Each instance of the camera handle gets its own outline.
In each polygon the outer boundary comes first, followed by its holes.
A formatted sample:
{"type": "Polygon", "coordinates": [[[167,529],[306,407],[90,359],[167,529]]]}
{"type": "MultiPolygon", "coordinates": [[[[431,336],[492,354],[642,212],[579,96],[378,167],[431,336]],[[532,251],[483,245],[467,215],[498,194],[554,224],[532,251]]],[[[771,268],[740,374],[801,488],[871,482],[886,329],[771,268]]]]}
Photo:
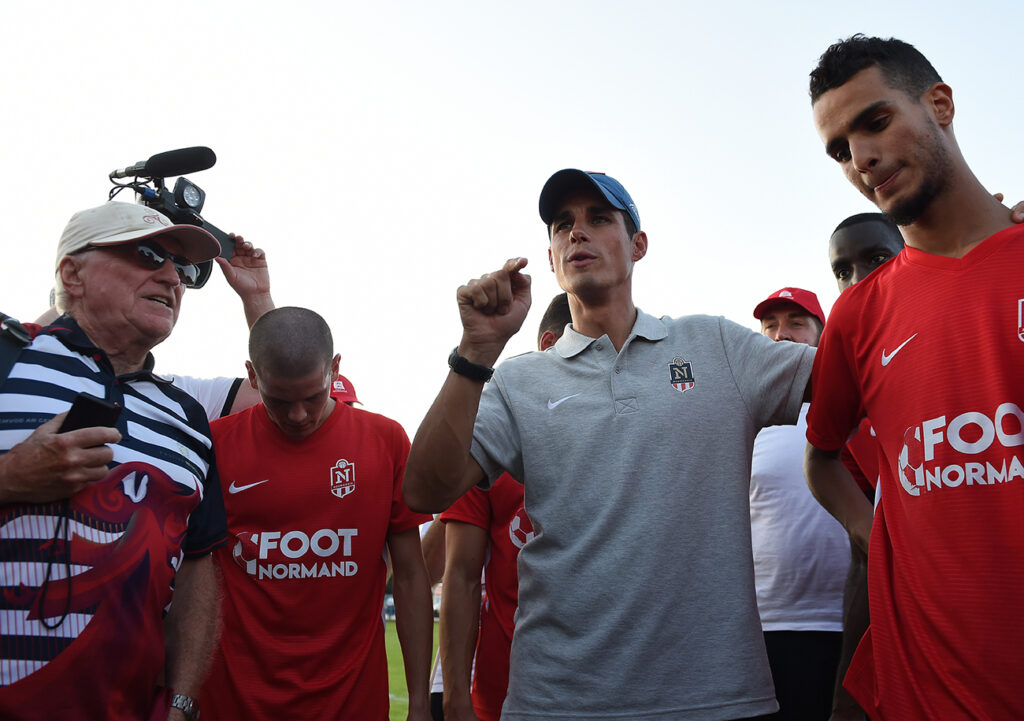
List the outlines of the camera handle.
{"type": "Polygon", "coordinates": [[[234,252],[234,241],[229,235],[207,221],[198,213],[188,208],[182,208],[176,204],[173,193],[166,188],[162,178],[153,178],[156,189],[143,186],[134,188],[144,204],[157,210],[168,217],[176,224],[189,224],[198,226],[207,231],[217,239],[221,247],[220,257],[230,260],[234,252]]]}

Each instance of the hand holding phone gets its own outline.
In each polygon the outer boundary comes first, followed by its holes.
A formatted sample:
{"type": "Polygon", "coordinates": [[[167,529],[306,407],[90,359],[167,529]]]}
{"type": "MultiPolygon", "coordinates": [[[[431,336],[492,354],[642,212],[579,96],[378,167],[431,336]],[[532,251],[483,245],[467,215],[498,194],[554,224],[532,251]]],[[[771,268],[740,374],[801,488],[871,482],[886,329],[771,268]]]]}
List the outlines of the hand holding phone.
{"type": "Polygon", "coordinates": [[[108,474],[114,451],[108,444],[118,443],[122,435],[114,428],[122,409],[114,403],[83,393],[78,396],[62,421],[58,420],[62,413],[40,425],[28,438],[12,447],[6,454],[0,455],[0,504],[18,502],[47,503],[69,497],[83,488],[89,483],[102,480],[108,474]],[[61,434],[77,430],[77,435],[62,439],[61,434]]]}
{"type": "Polygon", "coordinates": [[[112,402],[83,392],[78,394],[58,432],[62,433],[79,429],[98,426],[109,427],[114,427],[120,415],[122,407],[112,402]]]}

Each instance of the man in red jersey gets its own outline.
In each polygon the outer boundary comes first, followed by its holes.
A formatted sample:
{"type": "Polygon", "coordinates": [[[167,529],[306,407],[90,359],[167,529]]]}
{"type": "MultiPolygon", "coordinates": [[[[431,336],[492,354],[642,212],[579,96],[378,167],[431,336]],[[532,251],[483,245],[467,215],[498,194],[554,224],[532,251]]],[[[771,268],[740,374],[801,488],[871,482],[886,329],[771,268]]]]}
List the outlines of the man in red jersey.
{"type": "MultiPolygon", "coordinates": [[[[829,243],[829,262],[840,292],[861,281],[883,264],[898,255],[905,245],[896,225],[882,213],[862,213],[844,219],[832,233],[829,243]]],[[[867,554],[850,536],[851,561],[844,590],[843,609],[843,641],[836,677],[830,721],[865,721],[864,712],[842,684],[853,654],[869,623],[867,592],[867,554]]],[[[874,501],[878,475],[878,442],[869,420],[866,416],[841,450],[841,459],[869,500],[874,501]]]]}
{"type": "MultiPolygon", "coordinates": [[[[489,491],[472,488],[439,517],[445,524],[445,568],[441,610],[440,646],[444,681],[444,718],[448,721],[498,721],[507,691],[510,654],[518,596],[518,552],[535,533],[525,510],[523,485],[506,473],[500,477],[489,491]],[[480,576],[484,571],[486,594],[482,606],[480,576]]],[[[543,316],[538,336],[538,348],[542,352],[556,343],[571,320],[567,295],[563,292],[554,297],[543,316]]]]}
{"type": "Polygon", "coordinates": [[[805,466],[812,491],[864,548],[868,547],[871,624],[851,664],[845,683],[872,719],[1001,719],[1018,717],[1018,684],[1024,673],[1024,626],[1018,620],[1024,592],[1019,560],[1024,556],[1024,452],[1024,397],[1016,369],[1024,362],[1024,306],[1017,273],[1024,259],[1024,229],[1013,226],[1006,208],[986,191],[965,162],[953,135],[953,93],[919,52],[904,42],[854,36],[827,49],[810,77],[814,119],[827,151],[855,186],[901,227],[907,249],[838,298],[817,354],[805,466]],[[872,507],[839,459],[840,448],[864,414],[871,419],[881,449],[880,474],[881,503],[872,529],[872,507]]]}
{"type": "MultiPolygon", "coordinates": [[[[863,280],[876,269],[898,255],[905,245],[897,226],[883,213],[860,213],[844,219],[831,234],[829,245],[829,262],[840,292],[863,280]]],[[[844,596],[843,648],[836,684],[831,721],[865,721],[864,713],[841,684],[854,651],[868,624],[867,577],[867,557],[865,551],[851,539],[851,563],[844,596]]],[[[857,430],[842,449],[841,460],[870,500],[874,500],[878,473],[879,447],[869,419],[865,416],[857,430]]],[[[1015,204],[1010,218],[1017,223],[1024,221],[1024,201],[1015,204]]]]}
{"type": "Polygon", "coordinates": [[[382,610],[385,582],[385,549],[390,550],[394,565],[394,595],[409,692],[409,719],[428,720],[427,679],[433,628],[430,593],[420,549],[418,525],[430,517],[410,512],[402,498],[401,485],[409,443],[403,429],[394,421],[335,400],[332,394],[341,356],[334,355],[330,330],[319,315],[303,308],[282,308],[265,313],[253,326],[249,341],[248,381],[258,390],[263,403],[215,422],[213,431],[232,541],[214,559],[224,577],[223,634],[200,699],[204,713],[215,719],[351,719],[387,721],[389,705],[382,610]]]}

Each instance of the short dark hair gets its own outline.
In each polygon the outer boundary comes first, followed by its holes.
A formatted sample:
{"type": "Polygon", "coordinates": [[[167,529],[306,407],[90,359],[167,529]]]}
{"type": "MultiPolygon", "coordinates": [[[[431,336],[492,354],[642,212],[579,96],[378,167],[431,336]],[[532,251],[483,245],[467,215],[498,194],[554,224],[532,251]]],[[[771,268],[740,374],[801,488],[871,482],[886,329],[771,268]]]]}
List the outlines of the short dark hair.
{"type": "Polygon", "coordinates": [[[912,45],[894,38],[885,39],[857,34],[830,46],[821,56],[816,67],[810,74],[810,94],[813,106],[825,92],[843,85],[858,72],[873,66],[878,66],[888,86],[901,91],[916,100],[930,87],[942,79],[928,60],[912,45]]]}
{"type": "Polygon", "coordinates": [[[638,230],[630,214],[623,211],[619,211],[623,216],[626,229],[629,238],[632,239],[638,230]]]}
{"type": "Polygon", "coordinates": [[[877,222],[884,226],[889,234],[893,236],[902,245],[904,241],[897,225],[893,222],[889,216],[883,213],[873,212],[856,214],[845,219],[834,229],[832,235],[845,228],[862,223],[869,222],[877,222]]]}
{"type": "Polygon", "coordinates": [[[251,329],[249,343],[249,358],[257,372],[287,378],[297,378],[311,373],[321,368],[329,368],[333,355],[333,341],[331,331],[325,320],[312,310],[298,307],[282,307],[267,312],[258,319],[251,329]]]}
{"type": "Polygon", "coordinates": [[[537,340],[539,345],[544,332],[550,331],[560,338],[566,325],[572,322],[567,293],[563,292],[556,295],[549,304],[543,316],[539,327],[537,340]]]}

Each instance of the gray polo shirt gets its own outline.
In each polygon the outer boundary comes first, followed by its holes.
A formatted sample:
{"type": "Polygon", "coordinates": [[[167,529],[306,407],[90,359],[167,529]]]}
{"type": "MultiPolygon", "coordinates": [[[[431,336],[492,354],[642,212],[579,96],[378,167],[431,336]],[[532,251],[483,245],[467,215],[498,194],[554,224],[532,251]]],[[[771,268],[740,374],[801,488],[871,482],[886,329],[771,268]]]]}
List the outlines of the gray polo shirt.
{"type": "Polygon", "coordinates": [[[703,316],[658,319],[640,312],[628,340],[618,354],[607,336],[594,340],[569,329],[552,349],[514,357],[501,364],[482,396],[471,452],[493,482],[505,469],[525,484],[526,506],[536,533],[519,555],[520,596],[504,719],[729,719],[768,713],[777,708],[756,606],[750,542],[749,503],[750,456],[755,435],[763,426],[795,423],[811,369],[814,349],[801,344],[776,342],[722,318],[703,316]]]}

